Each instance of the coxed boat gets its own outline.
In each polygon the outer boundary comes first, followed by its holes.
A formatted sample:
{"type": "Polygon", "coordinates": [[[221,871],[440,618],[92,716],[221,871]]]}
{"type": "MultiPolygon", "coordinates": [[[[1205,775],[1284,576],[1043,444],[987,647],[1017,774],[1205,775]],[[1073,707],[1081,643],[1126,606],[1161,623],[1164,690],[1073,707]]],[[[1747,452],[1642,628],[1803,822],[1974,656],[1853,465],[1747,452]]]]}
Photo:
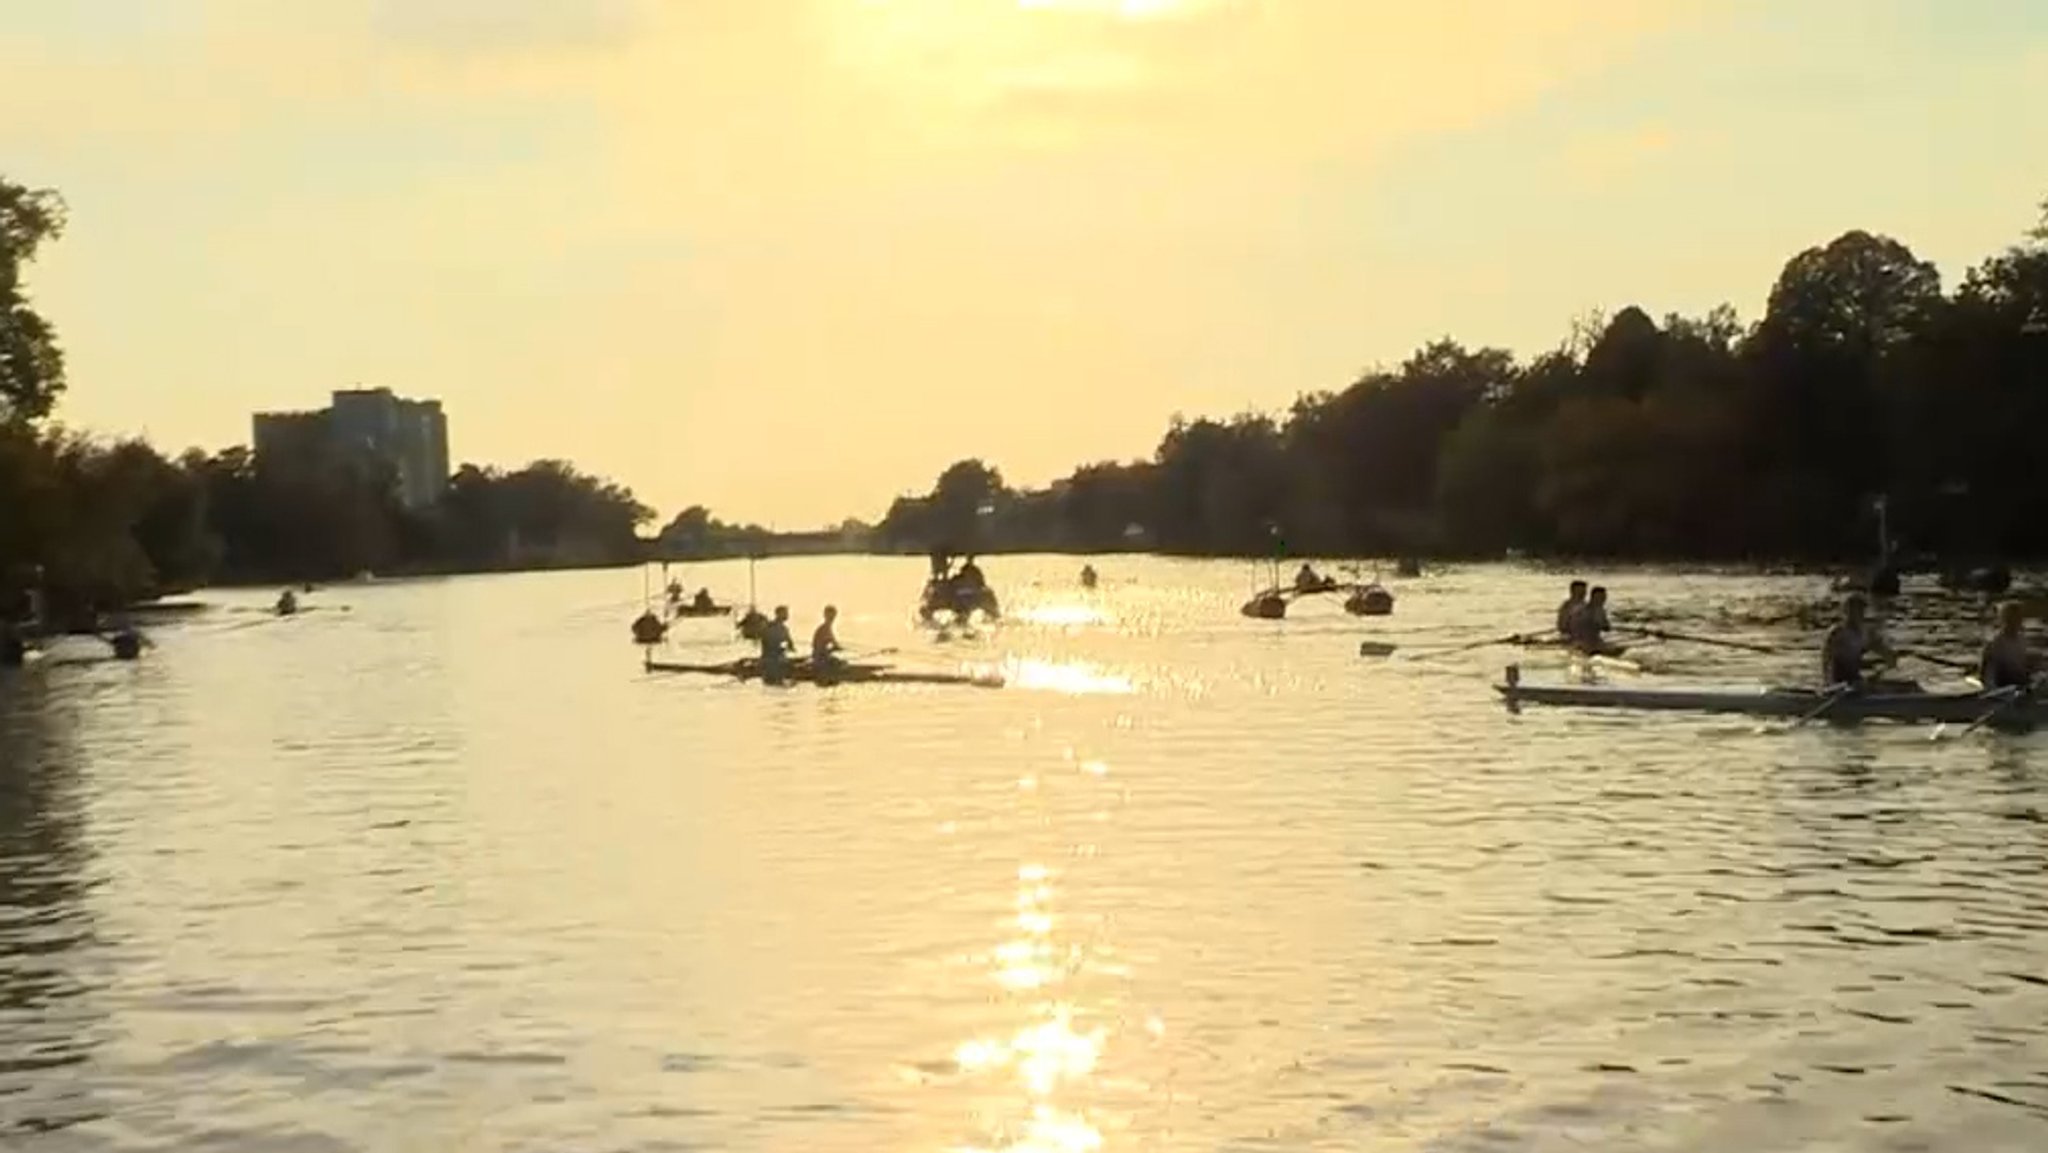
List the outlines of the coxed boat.
{"type": "Polygon", "coordinates": [[[1509,705],[1535,704],[1570,707],[1736,714],[1775,717],[1803,717],[1816,713],[1828,720],[1882,720],[1906,723],[1977,723],[1990,716],[1988,723],[2001,727],[2031,727],[2048,722],[2048,701],[2010,698],[1973,692],[1939,692],[1894,690],[1834,695],[1814,689],[1785,687],[1666,689],[1605,685],[1531,685],[1519,683],[1518,669],[1511,666],[1504,683],[1493,686],[1509,705]]]}
{"type": "MultiPolygon", "coordinates": [[[[824,685],[849,684],[959,685],[989,688],[1003,688],[1006,679],[999,673],[958,673],[906,670],[878,664],[849,663],[821,674],[807,661],[793,661],[784,669],[783,683],[824,685]]],[[[723,676],[742,681],[761,679],[761,662],[754,657],[713,664],[706,664],[651,660],[645,663],[646,670],[651,672],[723,676]]]]}

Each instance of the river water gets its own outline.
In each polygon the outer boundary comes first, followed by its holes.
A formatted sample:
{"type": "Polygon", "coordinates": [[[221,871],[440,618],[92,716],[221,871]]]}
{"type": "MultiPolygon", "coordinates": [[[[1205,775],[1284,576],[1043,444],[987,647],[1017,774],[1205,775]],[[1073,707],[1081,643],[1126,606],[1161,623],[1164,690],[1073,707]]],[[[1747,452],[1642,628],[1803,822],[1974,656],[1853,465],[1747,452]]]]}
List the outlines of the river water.
{"type": "MultiPolygon", "coordinates": [[[[1306,602],[1279,625],[1240,618],[1249,566],[1104,557],[1099,591],[1078,590],[1075,559],[1001,557],[984,565],[1013,618],[991,636],[939,645],[907,625],[922,559],[800,559],[760,566],[760,599],[791,604],[801,637],[828,596],[842,607],[841,638],[919,667],[1005,666],[1011,688],[769,688],[645,674],[627,635],[644,583],[632,570],[343,585],[313,593],[296,619],[265,616],[269,593],[205,593],[211,609],[161,626],[144,661],[87,663],[88,641],[0,682],[0,1147],[29,1150],[1038,1150],[2033,1150],[2048,1148],[2048,737],[1532,709],[1510,716],[1487,686],[1518,656],[1529,680],[1559,675],[1537,652],[1495,648],[1415,660],[1416,649],[1544,627],[1565,574],[1473,566],[1395,582],[1396,614],[1367,622],[1306,602]],[[1401,644],[1394,658],[1360,658],[1366,635],[1401,644]]],[[[1768,643],[1811,639],[1779,618],[1822,587],[1817,580],[1625,572],[1610,574],[1616,620],[1768,643]]],[[[1646,683],[1801,678],[1814,662],[1667,643],[1640,650],[1646,683]]],[[[1904,630],[1967,639],[1978,608],[1922,598],[1904,630]]],[[[677,658],[724,656],[724,625],[686,621],[668,646],[677,658]]],[[[684,582],[745,598],[744,566],[682,570],[684,582]]]]}

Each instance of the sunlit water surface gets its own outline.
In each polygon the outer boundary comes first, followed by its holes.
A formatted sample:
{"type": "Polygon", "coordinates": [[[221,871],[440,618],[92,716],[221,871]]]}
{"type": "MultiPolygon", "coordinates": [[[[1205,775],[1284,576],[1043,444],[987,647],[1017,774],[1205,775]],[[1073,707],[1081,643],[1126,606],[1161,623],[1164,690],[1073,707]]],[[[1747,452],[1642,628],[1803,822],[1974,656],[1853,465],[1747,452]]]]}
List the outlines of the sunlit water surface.
{"type": "MultiPolygon", "coordinates": [[[[270,593],[210,593],[211,611],[160,628],[144,662],[70,664],[76,644],[0,685],[0,1144],[19,1149],[477,1150],[2039,1150],[2048,1147],[2048,888],[2041,738],[1687,717],[1503,710],[1487,685],[1518,654],[1531,678],[1558,675],[1538,654],[1493,648],[1419,661],[1416,650],[1543,626],[1564,575],[1470,567],[1400,582],[1392,618],[1354,621],[1327,597],[1277,625],[1240,618],[1247,566],[1101,557],[1102,587],[1082,593],[1075,559],[995,557],[984,565],[1014,618],[985,637],[939,645],[907,624],[923,561],[804,559],[762,565],[760,599],[791,604],[802,636],[827,598],[842,606],[842,638],[910,666],[1004,665],[1012,688],[769,688],[644,674],[626,634],[644,583],[634,571],[345,585],[317,591],[294,620],[263,615],[270,593]],[[1401,644],[1394,658],[1361,659],[1366,635],[1401,644]]],[[[1764,622],[1822,587],[1813,580],[1614,573],[1616,619],[1770,643],[1806,635],[1764,622]]],[[[1642,651],[1648,681],[1797,679],[1813,662],[1667,644],[1642,651]]],[[[670,655],[703,661],[729,652],[724,625],[679,623],[670,655]]],[[[677,574],[744,599],[746,570],[727,564],[677,574]]],[[[1945,605],[1947,636],[1970,637],[1974,606],[1945,605]]]]}

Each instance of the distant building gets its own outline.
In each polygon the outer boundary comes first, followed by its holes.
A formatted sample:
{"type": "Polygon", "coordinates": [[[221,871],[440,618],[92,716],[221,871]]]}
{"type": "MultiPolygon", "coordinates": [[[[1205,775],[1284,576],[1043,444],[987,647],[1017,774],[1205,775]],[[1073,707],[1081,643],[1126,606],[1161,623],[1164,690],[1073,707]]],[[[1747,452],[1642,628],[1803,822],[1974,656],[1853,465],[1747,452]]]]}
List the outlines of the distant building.
{"type": "Polygon", "coordinates": [[[394,396],[388,389],[335,390],[328,409],[310,412],[257,413],[252,419],[252,445],[257,461],[307,463],[323,459],[367,459],[391,468],[400,500],[408,508],[423,508],[437,503],[445,493],[450,474],[447,421],[439,400],[416,401],[394,396]]]}

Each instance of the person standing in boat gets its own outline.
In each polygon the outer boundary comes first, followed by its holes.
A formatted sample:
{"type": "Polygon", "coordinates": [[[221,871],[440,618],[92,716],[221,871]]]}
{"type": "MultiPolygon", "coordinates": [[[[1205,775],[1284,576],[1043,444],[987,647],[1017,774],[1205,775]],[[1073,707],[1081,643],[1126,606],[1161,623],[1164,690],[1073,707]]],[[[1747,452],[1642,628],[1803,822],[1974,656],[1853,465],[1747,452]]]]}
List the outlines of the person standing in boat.
{"type": "Polygon", "coordinates": [[[2024,692],[2030,689],[2041,662],[2028,650],[2024,627],[2024,608],[2016,602],[2006,602],[2000,606],[1997,630],[1984,646],[1980,656],[1979,678],[1984,692],[2014,688],[2024,692]]]}
{"type": "Polygon", "coordinates": [[[835,606],[828,605],[824,608],[821,622],[814,631],[811,643],[811,663],[814,673],[821,675],[837,672],[844,667],[844,661],[839,655],[844,648],[836,638],[835,622],[838,614],[835,606]]]}
{"type": "Polygon", "coordinates": [[[1822,643],[1822,680],[1825,687],[1848,686],[1851,691],[1859,691],[1866,686],[1865,664],[1874,656],[1880,660],[1883,668],[1896,662],[1897,656],[1874,623],[1868,620],[1868,600],[1862,593],[1855,593],[1844,599],[1842,619],[1827,632],[1822,643]]]}
{"type": "Polygon", "coordinates": [[[786,679],[789,654],[795,650],[788,623],[790,613],[786,604],[775,608],[772,619],[765,623],[760,630],[760,661],[763,683],[780,684],[786,679]]]}
{"type": "Polygon", "coordinates": [[[1554,627],[1560,638],[1568,642],[1576,635],[1575,619],[1580,609],[1584,606],[1587,596],[1587,582],[1583,580],[1572,580],[1568,588],[1568,597],[1557,609],[1554,627]]]}
{"type": "Polygon", "coordinates": [[[1608,594],[1604,586],[1595,586],[1586,599],[1570,616],[1566,638],[1572,649],[1587,655],[1598,655],[1610,652],[1604,635],[1612,628],[1606,609],[1608,594]]]}

